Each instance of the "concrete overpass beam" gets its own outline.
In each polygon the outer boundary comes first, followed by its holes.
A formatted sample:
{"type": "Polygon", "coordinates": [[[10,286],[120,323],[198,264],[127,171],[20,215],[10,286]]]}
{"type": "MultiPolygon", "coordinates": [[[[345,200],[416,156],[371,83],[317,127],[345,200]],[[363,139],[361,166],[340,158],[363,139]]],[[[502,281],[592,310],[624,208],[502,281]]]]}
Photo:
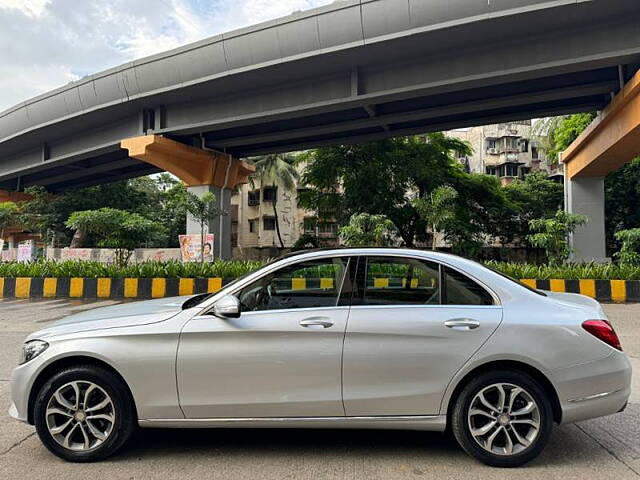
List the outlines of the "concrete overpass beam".
{"type": "MultiPolygon", "coordinates": [[[[187,185],[189,191],[200,197],[209,192],[215,194],[219,207],[228,214],[211,220],[207,226],[207,232],[215,235],[214,255],[216,258],[231,259],[231,228],[230,205],[231,193],[238,186],[247,182],[249,175],[255,171],[255,167],[229,155],[193,147],[156,135],[149,135],[122,140],[121,148],[128,150],[130,157],[149,163],[178,177],[187,185]]],[[[200,225],[192,218],[188,218],[186,228],[187,234],[200,234],[200,225]]]]}

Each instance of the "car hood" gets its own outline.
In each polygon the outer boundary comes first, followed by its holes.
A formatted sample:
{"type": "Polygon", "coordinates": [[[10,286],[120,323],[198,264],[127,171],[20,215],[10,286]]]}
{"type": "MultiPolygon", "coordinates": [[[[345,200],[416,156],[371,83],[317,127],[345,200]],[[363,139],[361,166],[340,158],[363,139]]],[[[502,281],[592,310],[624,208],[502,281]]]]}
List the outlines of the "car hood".
{"type": "Polygon", "coordinates": [[[175,297],[136,302],[124,303],[81,312],[66,317],[55,322],[46,328],[30,335],[28,339],[43,339],[54,336],[102,329],[149,324],[169,319],[182,311],[182,305],[190,296],[175,297]]]}
{"type": "Polygon", "coordinates": [[[593,318],[599,318],[606,319],[606,316],[599,302],[592,298],[584,295],[573,293],[543,291],[550,299],[571,307],[579,307],[585,310],[593,312],[594,314],[593,318]]]}

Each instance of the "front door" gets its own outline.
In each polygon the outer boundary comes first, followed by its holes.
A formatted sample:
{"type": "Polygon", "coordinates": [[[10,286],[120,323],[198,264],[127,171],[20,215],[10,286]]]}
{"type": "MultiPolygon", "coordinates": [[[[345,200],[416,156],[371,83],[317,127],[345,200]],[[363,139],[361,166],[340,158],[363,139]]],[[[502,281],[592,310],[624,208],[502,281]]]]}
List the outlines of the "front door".
{"type": "Polygon", "coordinates": [[[344,403],[347,416],[403,415],[427,415],[438,414],[445,389],[454,375],[498,326],[502,317],[502,309],[481,285],[462,273],[436,263],[414,258],[382,256],[360,259],[358,270],[358,291],[354,296],[344,344],[344,403]]]}
{"type": "Polygon", "coordinates": [[[344,281],[350,257],[333,257],[301,262],[286,266],[255,281],[235,293],[240,300],[242,309],[240,319],[223,319],[212,316],[200,316],[188,322],[181,334],[177,363],[177,370],[180,404],[187,418],[235,418],[344,416],[341,393],[341,368],[343,339],[349,310],[348,301],[340,302],[341,287],[350,292],[349,280],[344,281]]]}

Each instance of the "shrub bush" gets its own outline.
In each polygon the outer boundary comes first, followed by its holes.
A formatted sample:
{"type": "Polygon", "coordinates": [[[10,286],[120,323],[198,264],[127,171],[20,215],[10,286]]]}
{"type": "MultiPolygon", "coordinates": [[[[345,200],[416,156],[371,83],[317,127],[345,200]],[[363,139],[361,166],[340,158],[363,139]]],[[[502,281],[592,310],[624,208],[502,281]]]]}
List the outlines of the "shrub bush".
{"type": "MultiPolygon", "coordinates": [[[[151,261],[123,267],[85,261],[41,261],[26,263],[12,262],[0,263],[0,277],[37,277],[134,278],[236,278],[256,270],[265,264],[265,262],[248,260],[216,261],[212,263],[183,263],[176,261],[159,262],[151,261]]],[[[517,279],[603,279],[640,280],[640,266],[586,263],[581,264],[549,265],[538,265],[518,263],[486,261],[487,266],[517,279]]]]}

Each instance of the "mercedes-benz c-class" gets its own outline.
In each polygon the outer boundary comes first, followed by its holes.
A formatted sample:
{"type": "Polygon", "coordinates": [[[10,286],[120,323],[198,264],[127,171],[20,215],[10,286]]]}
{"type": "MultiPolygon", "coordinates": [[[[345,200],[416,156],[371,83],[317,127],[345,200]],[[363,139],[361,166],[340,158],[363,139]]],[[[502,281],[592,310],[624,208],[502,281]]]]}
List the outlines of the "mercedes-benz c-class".
{"type": "Polygon", "coordinates": [[[119,304],[73,315],[27,337],[19,366],[12,372],[10,415],[34,426],[43,444],[53,453],[69,461],[94,461],[107,457],[123,447],[136,428],[215,428],[290,427],[403,429],[452,432],[462,448],[478,460],[494,466],[518,466],[536,457],[547,443],[553,426],[616,413],[624,409],[630,393],[631,366],[601,306],[593,299],[575,294],[533,290],[480,264],[448,254],[404,249],[336,249],[303,253],[279,259],[211,294],[119,304]]]}

